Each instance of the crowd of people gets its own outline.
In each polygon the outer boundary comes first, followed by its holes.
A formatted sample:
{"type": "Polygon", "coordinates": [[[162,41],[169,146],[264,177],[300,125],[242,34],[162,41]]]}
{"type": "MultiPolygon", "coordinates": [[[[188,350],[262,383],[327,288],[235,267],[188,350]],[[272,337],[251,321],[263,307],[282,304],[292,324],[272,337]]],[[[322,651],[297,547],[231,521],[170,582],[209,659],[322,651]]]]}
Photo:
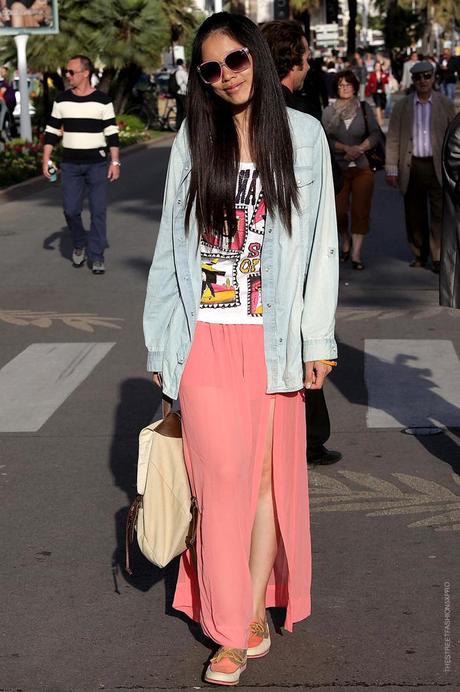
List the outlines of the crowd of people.
{"type": "MultiPolygon", "coordinates": [[[[431,255],[431,269],[441,273],[442,304],[460,307],[459,207],[460,119],[454,105],[457,65],[446,50],[440,63],[413,54],[398,73],[386,56],[356,56],[348,63],[311,67],[307,37],[297,22],[275,20],[260,29],[246,17],[222,12],[206,18],[195,37],[187,78],[184,64],[179,65],[177,84],[187,115],[172,146],[159,232],[148,282],[144,313],[144,331],[151,377],[166,398],[180,399],[185,463],[198,510],[197,546],[182,555],[173,606],[195,620],[218,647],[206,670],[205,681],[221,685],[237,685],[249,659],[268,655],[272,642],[265,608],[286,606],[286,629],[310,614],[311,554],[309,523],[307,464],[335,464],[342,456],[324,447],[331,429],[322,386],[338,361],[334,330],[340,260],[362,272],[364,239],[369,230],[375,171],[385,166],[388,184],[398,186],[404,196],[407,231],[414,267],[425,267],[431,255]],[[385,160],[376,161],[385,144],[381,127],[391,94],[396,93],[388,126],[385,160]],[[442,195],[448,215],[442,220],[442,195]],[[225,414],[215,418],[216,404],[225,414]]],[[[107,181],[118,181],[121,166],[115,113],[109,97],[90,83],[93,66],[88,56],[75,55],[64,70],[70,87],[56,99],[45,137],[43,174],[49,178],[52,149],[63,136],[62,180],[64,211],[74,245],[72,260],[75,268],[89,262],[95,275],[105,274],[107,181]],[[91,225],[88,233],[82,226],[81,209],[85,188],[91,200],[91,225]]]]}
{"type": "MultiPolygon", "coordinates": [[[[329,422],[324,399],[311,398],[335,363],[335,348],[330,330],[337,279],[337,234],[341,242],[340,259],[362,272],[363,239],[369,228],[377,149],[383,147],[381,125],[388,105],[387,86],[403,92],[395,102],[389,125],[386,170],[388,184],[398,185],[404,196],[408,236],[414,256],[413,267],[425,267],[430,251],[433,271],[440,272],[442,172],[448,177],[449,220],[443,252],[443,304],[459,307],[458,196],[460,117],[455,118],[452,89],[435,90],[438,66],[419,56],[408,61],[409,86],[401,88],[384,58],[374,60],[370,70],[357,74],[357,65],[327,66],[326,72],[309,81],[309,49],[306,37],[296,22],[272,22],[261,28],[275,65],[270,63],[255,25],[225,13],[208,18],[198,33],[190,66],[188,118],[173,147],[159,237],[149,278],[143,323],[154,382],[168,395],[181,400],[187,469],[200,507],[200,529],[195,562],[188,550],[182,557],[173,606],[195,619],[219,647],[206,669],[205,681],[221,685],[237,684],[250,659],[268,655],[271,641],[265,608],[273,604],[287,606],[285,628],[309,614],[311,562],[303,455],[296,384],[288,385],[287,336],[303,314],[296,331],[307,350],[303,355],[308,445],[320,420],[329,422]],[[222,403],[230,418],[209,433],[210,402],[222,403]],[[254,284],[237,271],[249,257],[256,258],[254,284]],[[290,200],[291,215],[284,215],[293,171],[301,206],[290,200]],[[297,244],[297,261],[288,268],[293,242],[297,244]],[[288,107],[288,125],[279,105],[281,95],[288,107]],[[307,80],[317,99],[305,98],[307,80]],[[274,84],[273,65],[282,88],[279,92],[274,84]],[[296,302],[292,294],[302,285],[303,292],[296,302]],[[317,103],[325,86],[328,100],[317,103]],[[326,211],[335,196],[335,214],[326,211]],[[177,362],[177,349],[189,354],[177,362]],[[245,308],[238,315],[240,291],[245,308]],[[290,507],[290,521],[286,524],[286,501],[290,507]],[[296,112],[309,110],[317,120],[296,112]],[[272,201],[282,188],[285,198],[272,201]],[[263,324],[252,321],[256,315],[263,316],[263,324]],[[304,208],[303,197],[308,189],[308,205],[304,208]],[[292,397],[288,414],[286,392],[292,397]],[[185,209],[173,211],[184,200],[185,209]],[[371,96],[375,111],[365,100],[371,96]],[[316,293],[321,275],[321,296],[316,293]],[[311,248],[305,257],[305,241],[311,248]]],[[[447,67],[440,84],[449,85],[447,67]]]]}

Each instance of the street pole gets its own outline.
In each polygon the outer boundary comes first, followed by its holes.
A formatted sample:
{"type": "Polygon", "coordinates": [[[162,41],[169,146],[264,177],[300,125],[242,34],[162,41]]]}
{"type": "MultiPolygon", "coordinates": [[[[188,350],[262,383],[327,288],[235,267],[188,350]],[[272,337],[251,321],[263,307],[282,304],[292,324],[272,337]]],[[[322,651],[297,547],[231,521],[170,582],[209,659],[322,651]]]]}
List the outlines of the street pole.
{"type": "Polygon", "coordinates": [[[17,58],[19,77],[20,105],[20,130],[21,138],[26,141],[32,141],[32,131],[30,114],[29,109],[29,94],[27,74],[27,64],[26,47],[28,39],[28,34],[19,34],[14,37],[17,49],[17,58]]]}
{"type": "Polygon", "coordinates": [[[222,0],[214,0],[214,11],[215,13],[222,12],[223,8],[222,4],[222,0]]]}
{"type": "Polygon", "coordinates": [[[369,44],[368,39],[368,27],[369,5],[369,0],[363,0],[362,28],[362,38],[364,46],[367,48],[369,44]]]}

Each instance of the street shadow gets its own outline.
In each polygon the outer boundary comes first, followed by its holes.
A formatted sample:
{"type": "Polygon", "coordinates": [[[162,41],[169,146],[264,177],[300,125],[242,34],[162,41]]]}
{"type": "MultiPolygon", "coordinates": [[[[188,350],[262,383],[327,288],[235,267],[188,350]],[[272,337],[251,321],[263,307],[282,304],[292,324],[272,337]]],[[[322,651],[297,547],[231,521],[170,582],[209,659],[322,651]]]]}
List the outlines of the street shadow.
{"type": "Polygon", "coordinates": [[[138,438],[141,429],[161,416],[161,393],[148,378],[134,378],[123,381],[120,386],[119,399],[115,415],[113,436],[110,453],[110,467],[115,483],[126,495],[128,504],[120,508],[114,515],[116,542],[111,559],[114,590],[119,594],[118,579],[124,579],[133,588],[146,592],[161,581],[164,585],[165,599],[165,614],[176,617],[185,623],[196,640],[211,649],[215,646],[203,633],[199,625],[172,607],[179,566],[179,557],[162,569],[154,566],[142,555],[135,539],[130,548],[130,560],[132,576],[125,571],[125,528],[129,506],[137,495],[136,482],[137,478],[138,438]]]}
{"type": "Polygon", "coordinates": [[[137,271],[146,279],[147,279],[151,264],[151,259],[147,259],[142,257],[137,257],[133,258],[128,258],[122,261],[127,265],[137,271]]]}
{"type": "Polygon", "coordinates": [[[67,227],[63,227],[60,231],[57,231],[46,237],[43,242],[43,249],[53,251],[57,248],[64,259],[71,260],[72,257],[73,247],[72,239],[69,231],[67,227]]]}
{"type": "MultiPolygon", "coordinates": [[[[379,381],[386,382],[388,389],[385,398],[385,408],[381,409],[400,422],[402,430],[412,427],[433,427],[437,426],[436,419],[442,425],[444,416],[449,420],[460,420],[460,409],[442,398],[436,391],[437,384],[432,378],[432,371],[426,368],[417,368],[408,364],[415,361],[415,357],[402,353],[398,355],[394,364],[388,364],[370,354],[366,354],[366,365],[364,351],[340,342],[338,347],[341,362],[347,366],[338,368],[331,381],[349,402],[356,405],[367,407],[369,398],[365,378],[365,367],[378,373],[379,381]],[[417,392],[417,399],[407,406],[403,408],[399,399],[402,383],[410,382],[411,390],[417,392]]],[[[451,466],[454,473],[460,475],[460,427],[446,427],[446,431],[436,435],[414,436],[414,440],[421,445],[433,456],[451,466]],[[447,431],[458,438],[459,442],[449,436],[447,431]]]]}

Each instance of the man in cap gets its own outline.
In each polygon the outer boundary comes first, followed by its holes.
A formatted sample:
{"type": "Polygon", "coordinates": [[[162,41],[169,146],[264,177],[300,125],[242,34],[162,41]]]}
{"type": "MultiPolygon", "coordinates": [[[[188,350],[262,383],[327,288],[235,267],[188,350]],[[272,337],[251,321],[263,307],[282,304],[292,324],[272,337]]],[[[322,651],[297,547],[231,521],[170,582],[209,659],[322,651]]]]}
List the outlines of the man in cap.
{"type": "Polygon", "coordinates": [[[431,252],[432,268],[435,273],[439,273],[440,261],[442,211],[442,172],[441,157],[443,140],[447,127],[456,114],[452,102],[438,92],[433,91],[435,72],[434,64],[424,60],[414,64],[410,70],[415,91],[396,103],[390,119],[386,145],[386,178],[389,185],[399,188],[404,196],[405,216],[408,241],[414,257],[409,266],[414,267],[425,267],[431,252]]]}

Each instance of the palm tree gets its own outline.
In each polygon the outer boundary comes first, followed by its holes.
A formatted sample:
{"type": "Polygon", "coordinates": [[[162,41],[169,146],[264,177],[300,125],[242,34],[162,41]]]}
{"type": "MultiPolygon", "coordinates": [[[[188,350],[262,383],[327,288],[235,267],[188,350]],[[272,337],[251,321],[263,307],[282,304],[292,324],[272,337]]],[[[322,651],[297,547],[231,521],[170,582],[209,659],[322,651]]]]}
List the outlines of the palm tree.
{"type": "MultiPolygon", "coordinates": [[[[60,33],[56,35],[31,37],[28,46],[29,65],[35,69],[46,72],[54,72],[65,64],[69,56],[79,53],[87,54],[104,65],[103,86],[113,95],[116,112],[122,112],[137,78],[142,71],[151,71],[161,64],[161,54],[171,45],[172,31],[181,31],[181,42],[189,41],[196,28],[200,18],[199,14],[190,10],[188,0],[60,0],[60,33]]],[[[11,58],[15,54],[12,45],[11,58]]]]}
{"type": "Polygon", "coordinates": [[[79,13],[84,24],[84,31],[89,45],[93,46],[100,60],[105,67],[105,81],[109,83],[116,111],[121,112],[140,73],[144,70],[150,71],[159,66],[162,52],[169,43],[169,24],[161,0],[93,0],[79,13]]]}

